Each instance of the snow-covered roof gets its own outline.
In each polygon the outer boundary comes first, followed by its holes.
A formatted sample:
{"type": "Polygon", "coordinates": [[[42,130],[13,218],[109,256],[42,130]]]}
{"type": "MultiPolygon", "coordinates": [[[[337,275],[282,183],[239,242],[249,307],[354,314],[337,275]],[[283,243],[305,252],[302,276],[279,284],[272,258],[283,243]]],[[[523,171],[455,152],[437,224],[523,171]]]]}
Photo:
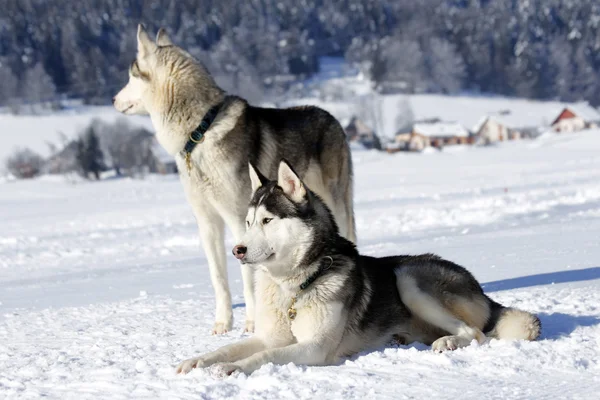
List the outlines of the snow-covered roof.
{"type": "Polygon", "coordinates": [[[567,104],[556,116],[555,121],[560,115],[564,109],[567,109],[574,113],[577,116],[588,122],[593,121],[600,121],[600,112],[595,108],[590,105],[586,102],[578,102],[580,103],[567,104]]]}
{"type": "Polygon", "coordinates": [[[434,123],[415,123],[413,127],[413,131],[418,134],[425,136],[432,137],[467,137],[469,133],[462,125],[456,122],[436,122],[434,123]]]}

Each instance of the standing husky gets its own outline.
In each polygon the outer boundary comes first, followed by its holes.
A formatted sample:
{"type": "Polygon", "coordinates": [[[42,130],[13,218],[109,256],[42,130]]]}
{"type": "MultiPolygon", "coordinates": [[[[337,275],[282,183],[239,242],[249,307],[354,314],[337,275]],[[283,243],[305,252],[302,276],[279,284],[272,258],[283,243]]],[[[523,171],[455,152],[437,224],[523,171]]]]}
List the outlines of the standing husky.
{"type": "Polygon", "coordinates": [[[285,161],[280,163],[277,182],[268,181],[254,168],[250,168],[253,195],[246,219],[247,231],[241,243],[232,252],[244,265],[256,267],[257,296],[256,333],[253,337],[181,363],[177,369],[177,373],[188,373],[191,369],[212,366],[217,375],[228,375],[237,370],[249,374],[265,363],[318,365],[335,364],[344,357],[382,346],[394,337],[404,343],[417,341],[432,345],[433,350],[439,352],[467,346],[474,340],[482,344],[487,338],[535,340],[539,335],[541,327],[539,318],[527,312],[502,306],[485,295],[475,278],[464,268],[433,255],[380,257],[360,256],[351,242],[340,236],[333,215],[323,200],[306,186],[285,161]]]}
{"type": "MultiPolygon", "coordinates": [[[[212,332],[219,334],[232,328],[232,307],[228,284],[224,243],[224,225],[230,228],[236,240],[240,240],[245,230],[244,219],[252,187],[248,178],[248,163],[251,162],[272,178],[276,173],[279,160],[283,157],[293,162],[301,176],[332,210],[342,234],[351,241],[355,241],[352,201],[352,169],[350,153],[343,129],[334,117],[319,108],[309,107],[286,109],[269,109],[254,107],[239,97],[227,96],[216,84],[205,68],[184,50],[172,44],[163,29],[159,30],[155,44],[140,24],[137,35],[138,53],[129,70],[129,82],[114,98],[114,108],[125,114],[149,114],[156,132],[157,140],[176,160],[185,192],[196,218],[203,247],[205,251],[216,296],[216,321],[212,332]]],[[[254,331],[254,300],[252,271],[245,264],[242,269],[246,307],[246,331],[254,331]]]]}

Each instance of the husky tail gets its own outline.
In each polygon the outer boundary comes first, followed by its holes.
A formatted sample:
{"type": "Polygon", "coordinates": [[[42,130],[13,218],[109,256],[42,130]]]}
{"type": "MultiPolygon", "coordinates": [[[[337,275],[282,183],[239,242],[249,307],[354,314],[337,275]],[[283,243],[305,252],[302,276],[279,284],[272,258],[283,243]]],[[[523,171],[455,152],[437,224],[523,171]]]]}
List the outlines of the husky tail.
{"type": "Polygon", "coordinates": [[[485,328],[485,334],[487,336],[499,339],[512,339],[535,340],[540,336],[541,330],[541,322],[538,317],[531,313],[514,308],[505,307],[489,298],[490,306],[490,317],[485,328]]]}

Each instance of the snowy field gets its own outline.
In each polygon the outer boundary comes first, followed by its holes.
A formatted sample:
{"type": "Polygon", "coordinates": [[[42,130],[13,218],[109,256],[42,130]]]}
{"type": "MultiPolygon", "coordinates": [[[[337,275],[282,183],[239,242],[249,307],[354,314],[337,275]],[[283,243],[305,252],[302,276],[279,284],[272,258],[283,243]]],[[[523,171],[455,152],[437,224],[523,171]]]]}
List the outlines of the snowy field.
{"type": "MultiPolygon", "coordinates": [[[[355,199],[360,251],[372,255],[435,252],[468,267],[496,301],[538,313],[543,323],[542,339],[536,343],[496,341],[439,355],[422,344],[385,348],[350,359],[338,366],[320,367],[266,365],[252,375],[216,380],[207,371],[197,370],[186,376],[174,375],[174,366],[183,359],[243,338],[243,302],[240,271],[233,257],[228,260],[236,318],[233,331],[223,336],[210,336],[214,315],[214,301],[204,254],[199,247],[194,219],[176,177],[154,177],[144,180],[108,180],[98,183],[68,183],[60,178],[0,184],[0,398],[101,399],[163,398],[320,399],[588,399],[597,398],[600,387],[600,130],[577,134],[547,135],[535,141],[514,142],[488,148],[455,148],[432,154],[390,154],[354,151],[356,190],[355,199]]],[[[229,235],[227,248],[235,244],[229,235]]]]}

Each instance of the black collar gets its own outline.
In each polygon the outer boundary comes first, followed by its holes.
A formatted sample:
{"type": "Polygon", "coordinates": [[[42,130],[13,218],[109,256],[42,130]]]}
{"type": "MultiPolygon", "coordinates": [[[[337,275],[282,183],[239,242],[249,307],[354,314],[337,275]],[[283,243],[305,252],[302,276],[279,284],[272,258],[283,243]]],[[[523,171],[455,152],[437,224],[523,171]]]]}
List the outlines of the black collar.
{"type": "Polygon", "coordinates": [[[300,291],[304,290],[312,284],[323,272],[327,270],[332,266],[333,262],[333,258],[329,256],[325,256],[320,264],[318,269],[303,282],[300,286],[300,291]]]}
{"type": "Polygon", "coordinates": [[[212,107],[211,107],[204,116],[198,127],[192,131],[186,144],[183,150],[184,155],[191,154],[194,149],[196,145],[203,142],[205,133],[206,133],[214,121],[225,102],[225,100],[212,107]]]}

